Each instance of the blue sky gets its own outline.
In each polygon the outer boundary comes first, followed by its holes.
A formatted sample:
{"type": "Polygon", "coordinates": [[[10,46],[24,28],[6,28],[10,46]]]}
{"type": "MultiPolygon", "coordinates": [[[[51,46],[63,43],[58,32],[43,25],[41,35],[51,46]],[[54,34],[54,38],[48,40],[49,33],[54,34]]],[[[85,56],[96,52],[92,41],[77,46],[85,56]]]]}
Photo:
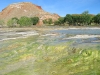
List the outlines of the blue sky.
{"type": "Polygon", "coordinates": [[[60,15],[61,16],[65,16],[67,14],[81,14],[83,12],[88,10],[89,12],[89,13],[93,14],[97,14],[100,13],[100,0],[0,0],[0,4],[1,2],[0,7],[0,11],[2,11],[2,9],[3,9],[9,5],[13,3],[22,2],[32,2],[32,3],[40,6],[46,11],[52,13],[56,13],[60,15]]]}

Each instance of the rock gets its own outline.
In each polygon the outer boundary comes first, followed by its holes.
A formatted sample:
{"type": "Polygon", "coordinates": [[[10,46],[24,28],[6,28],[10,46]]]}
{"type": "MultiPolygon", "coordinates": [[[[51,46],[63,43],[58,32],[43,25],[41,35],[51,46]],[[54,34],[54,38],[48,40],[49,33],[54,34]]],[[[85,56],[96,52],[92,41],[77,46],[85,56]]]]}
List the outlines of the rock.
{"type": "Polygon", "coordinates": [[[20,3],[15,3],[10,5],[2,10],[2,12],[0,12],[0,19],[2,19],[7,23],[8,20],[14,17],[15,17],[19,18],[23,16],[32,17],[39,17],[40,21],[39,21],[38,25],[42,25],[43,24],[42,20],[50,18],[54,19],[53,20],[53,21],[57,20],[60,16],[56,14],[52,14],[47,12],[43,10],[41,6],[36,5],[29,2],[22,2],[20,3]]]}

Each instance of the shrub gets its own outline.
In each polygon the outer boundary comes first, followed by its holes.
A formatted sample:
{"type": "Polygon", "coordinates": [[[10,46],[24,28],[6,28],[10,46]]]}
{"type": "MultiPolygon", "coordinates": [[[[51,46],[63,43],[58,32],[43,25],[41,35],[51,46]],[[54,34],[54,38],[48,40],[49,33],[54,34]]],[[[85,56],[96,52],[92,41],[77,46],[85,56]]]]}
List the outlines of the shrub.
{"type": "Polygon", "coordinates": [[[8,27],[16,27],[18,23],[18,21],[19,21],[17,17],[15,17],[9,20],[8,21],[7,23],[8,27]]]}
{"type": "Polygon", "coordinates": [[[13,27],[14,23],[12,19],[10,19],[9,21],[8,19],[7,26],[9,27],[13,27]]]}
{"type": "Polygon", "coordinates": [[[53,23],[52,18],[48,18],[50,19],[44,19],[43,22],[45,24],[52,24],[53,23]]]}
{"type": "Polygon", "coordinates": [[[38,17],[32,17],[31,20],[32,20],[32,24],[35,25],[38,23],[39,19],[38,17]]]}
{"type": "Polygon", "coordinates": [[[19,23],[21,27],[26,26],[31,26],[32,24],[32,20],[29,18],[25,16],[24,16],[20,18],[18,22],[19,23]]]}

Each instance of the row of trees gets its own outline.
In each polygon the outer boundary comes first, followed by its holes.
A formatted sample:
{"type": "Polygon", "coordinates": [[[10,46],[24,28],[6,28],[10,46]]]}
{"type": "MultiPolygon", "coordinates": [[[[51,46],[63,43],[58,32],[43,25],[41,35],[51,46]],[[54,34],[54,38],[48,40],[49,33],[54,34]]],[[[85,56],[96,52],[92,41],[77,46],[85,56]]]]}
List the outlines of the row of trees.
{"type": "Polygon", "coordinates": [[[21,26],[19,27],[27,26],[36,25],[38,23],[39,19],[38,17],[31,17],[31,18],[24,16],[23,16],[19,19],[16,17],[15,17],[11,19],[7,22],[8,27],[12,27],[21,26]]]}
{"type": "Polygon", "coordinates": [[[64,25],[65,24],[72,25],[76,26],[75,25],[85,26],[83,25],[94,25],[92,24],[96,25],[100,25],[100,14],[94,15],[88,13],[90,12],[86,11],[81,14],[68,14],[64,17],[60,17],[57,22],[56,20],[54,23],[56,25],[64,25]]]}
{"type": "MultiPolygon", "coordinates": [[[[8,27],[15,27],[19,26],[20,27],[27,26],[36,25],[38,23],[39,19],[38,17],[33,17],[29,18],[29,17],[24,16],[19,19],[16,17],[15,17],[11,19],[7,22],[8,27]]],[[[48,25],[54,24],[53,20],[51,19],[53,18],[47,18],[49,19],[44,19],[43,22],[43,24],[48,25]]]]}
{"type": "MultiPolygon", "coordinates": [[[[42,20],[44,21],[42,22],[46,25],[69,25],[70,26],[71,25],[76,26],[76,25],[80,26],[91,25],[100,25],[100,14],[94,15],[88,13],[90,12],[87,11],[85,11],[81,14],[68,14],[64,17],[57,18],[59,19],[57,21],[53,21],[52,18],[42,20]]],[[[22,17],[18,19],[19,18],[15,17],[11,19],[7,22],[8,27],[14,27],[19,26],[20,27],[27,26],[36,25],[38,23],[39,19],[38,17],[31,17],[31,18],[24,16],[22,16],[22,17]]],[[[2,20],[0,20],[0,26],[3,26],[4,25],[4,21],[2,20]]]]}
{"type": "MultiPolygon", "coordinates": [[[[17,17],[14,17],[7,21],[7,26],[10,27],[25,27],[33,25],[35,25],[39,22],[39,18],[37,17],[31,17],[31,18],[24,16],[22,16],[22,17],[18,19],[17,17]]],[[[44,19],[43,22],[43,24],[48,25],[54,24],[52,18],[47,18],[49,19],[44,19]]],[[[2,25],[3,27],[5,23],[4,20],[0,20],[0,28],[2,25]]]]}

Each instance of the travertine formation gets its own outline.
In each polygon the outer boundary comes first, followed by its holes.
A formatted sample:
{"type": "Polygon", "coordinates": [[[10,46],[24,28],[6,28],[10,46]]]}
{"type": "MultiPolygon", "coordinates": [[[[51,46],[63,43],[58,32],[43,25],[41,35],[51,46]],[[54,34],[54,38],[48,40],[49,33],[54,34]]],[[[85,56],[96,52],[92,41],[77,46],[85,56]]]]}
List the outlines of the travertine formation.
{"type": "Polygon", "coordinates": [[[41,6],[36,5],[29,2],[22,2],[20,3],[15,3],[10,5],[4,9],[3,9],[1,13],[0,11],[0,19],[2,19],[6,21],[6,22],[10,19],[14,17],[15,17],[19,18],[23,16],[32,17],[39,17],[40,21],[39,22],[41,23],[37,23],[41,25],[42,24],[42,20],[50,18],[54,19],[53,20],[53,21],[57,20],[60,16],[56,14],[52,14],[48,12],[45,12],[41,7],[41,6]]]}

